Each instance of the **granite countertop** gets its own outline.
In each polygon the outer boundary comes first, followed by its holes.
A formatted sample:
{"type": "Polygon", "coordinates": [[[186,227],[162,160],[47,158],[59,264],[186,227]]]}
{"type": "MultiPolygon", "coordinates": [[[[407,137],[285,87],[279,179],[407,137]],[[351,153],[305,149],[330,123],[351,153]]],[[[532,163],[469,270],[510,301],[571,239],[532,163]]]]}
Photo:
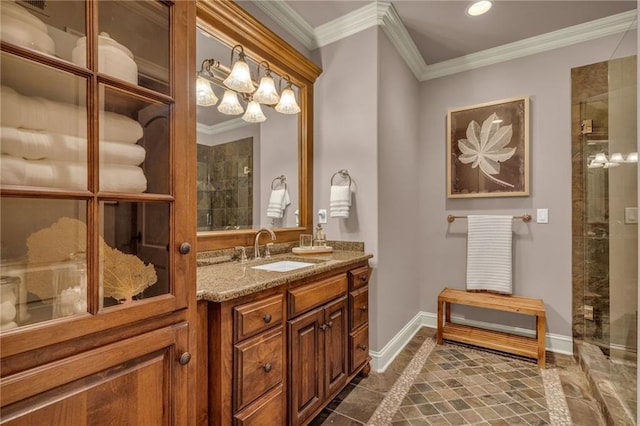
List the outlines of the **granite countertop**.
{"type": "Polygon", "coordinates": [[[275,255],[268,259],[251,260],[243,263],[236,261],[209,264],[205,261],[198,262],[201,266],[197,267],[197,299],[215,302],[222,302],[234,299],[257,292],[345,266],[358,263],[374,256],[361,251],[338,250],[331,253],[299,256],[291,253],[275,255]],[[258,265],[275,262],[281,260],[292,260],[313,263],[314,265],[287,272],[266,271],[251,268],[258,265]]]}

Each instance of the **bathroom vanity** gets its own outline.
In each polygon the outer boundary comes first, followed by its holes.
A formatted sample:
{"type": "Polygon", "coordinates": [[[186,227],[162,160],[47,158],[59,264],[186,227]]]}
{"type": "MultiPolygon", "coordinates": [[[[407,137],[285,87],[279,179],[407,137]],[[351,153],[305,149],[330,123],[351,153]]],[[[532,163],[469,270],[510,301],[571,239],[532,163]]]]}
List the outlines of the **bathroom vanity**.
{"type": "Polygon", "coordinates": [[[309,423],[358,373],[369,374],[368,317],[368,282],[370,274],[368,259],[372,256],[360,251],[336,251],[331,254],[313,257],[284,254],[243,263],[235,261],[198,267],[198,355],[197,424],[227,425],[236,424],[299,425],[309,423]],[[263,270],[254,267],[267,264],[282,265],[283,261],[295,267],[298,261],[310,265],[289,271],[263,270]]]}

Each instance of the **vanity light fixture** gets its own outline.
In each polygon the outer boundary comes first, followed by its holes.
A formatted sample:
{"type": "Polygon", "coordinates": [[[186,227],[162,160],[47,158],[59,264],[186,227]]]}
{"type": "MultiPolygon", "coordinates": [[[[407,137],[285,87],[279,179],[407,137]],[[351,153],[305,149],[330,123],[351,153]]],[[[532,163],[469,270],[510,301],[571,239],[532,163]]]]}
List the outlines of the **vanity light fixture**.
{"type": "Polygon", "coordinates": [[[487,0],[480,0],[482,1],[477,1],[472,4],[468,7],[466,11],[468,15],[473,16],[479,16],[486,13],[490,10],[492,6],[492,2],[487,0]]]}
{"type": "Polygon", "coordinates": [[[626,160],[627,163],[637,163],[638,161],[638,152],[632,152],[627,155],[626,160]]]}
{"type": "Polygon", "coordinates": [[[204,59],[197,80],[197,106],[211,106],[217,103],[218,99],[211,87],[210,83],[220,87],[225,90],[222,100],[216,109],[222,113],[229,115],[238,115],[245,112],[242,118],[247,122],[256,123],[265,121],[266,117],[262,111],[260,104],[272,107],[278,112],[284,114],[298,114],[301,110],[297,103],[291,80],[288,75],[279,75],[271,69],[267,61],[258,62],[256,73],[260,83],[256,84],[257,79],[252,78],[251,70],[242,46],[238,44],[231,49],[231,59],[232,69],[227,68],[214,59],[204,59]],[[247,103],[246,113],[237,95],[241,95],[242,101],[247,103]],[[276,86],[274,76],[279,78],[278,90],[276,86]],[[278,93],[284,81],[286,85],[279,95],[278,93]],[[238,57],[234,64],[234,54],[237,50],[238,57]]]}

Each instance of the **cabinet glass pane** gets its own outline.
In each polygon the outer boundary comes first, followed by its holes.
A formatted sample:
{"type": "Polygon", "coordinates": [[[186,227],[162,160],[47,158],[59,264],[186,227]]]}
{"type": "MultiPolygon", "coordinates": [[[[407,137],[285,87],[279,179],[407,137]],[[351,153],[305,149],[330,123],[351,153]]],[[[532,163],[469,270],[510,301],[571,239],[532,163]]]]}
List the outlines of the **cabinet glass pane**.
{"type": "Polygon", "coordinates": [[[152,202],[138,203],[117,201],[119,202],[101,202],[101,216],[100,220],[101,232],[105,245],[101,249],[100,254],[101,280],[105,307],[121,303],[129,303],[133,301],[169,293],[169,220],[170,208],[169,203],[152,202]]]}
{"type": "MultiPolygon", "coordinates": [[[[2,41],[66,60],[72,62],[73,50],[79,41],[85,34],[85,2],[79,1],[26,1],[20,0],[15,2],[3,0],[0,4],[1,25],[0,36],[2,41]]],[[[82,67],[87,60],[83,58],[82,67]]]]}
{"type": "Polygon", "coordinates": [[[141,100],[101,85],[102,103],[106,112],[101,122],[100,161],[100,191],[139,193],[143,192],[165,194],[169,194],[169,106],[163,103],[141,100]]]}
{"type": "Polygon", "coordinates": [[[0,99],[1,145],[0,184],[4,186],[11,185],[69,190],[87,190],[87,135],[86,80],[82,78],[2,52],[0,70],[1,95],[0,99]]]}
{"type": "Polygon", "coordinates": [[[150,1],[108,1],[99,3],[99,61],[100,67],[99,71],[121,79],[165,94],[169,94],[169,60],[170,56],[169,41],[169,6],[163,3],[150,1]]]}
{"type": "Polygon", "coordinates": [[[0,280],[0,331],[87,311],[86,249],[87,240],[86,215],[86,201],[3,197],[0,202],[1,227],[0,280]]]}

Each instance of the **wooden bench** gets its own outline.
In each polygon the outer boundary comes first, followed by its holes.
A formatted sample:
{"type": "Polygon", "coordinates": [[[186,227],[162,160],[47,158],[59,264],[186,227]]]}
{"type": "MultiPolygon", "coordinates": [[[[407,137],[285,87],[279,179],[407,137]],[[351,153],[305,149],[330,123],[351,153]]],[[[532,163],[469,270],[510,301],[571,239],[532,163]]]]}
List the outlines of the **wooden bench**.
{"type": "Polygon", "coordinates": [[[545,308],[543,300],[516,296],[482,292],[474,292],[458,289],[445,288],[438,296],[437,323],[437,344],[442,344],[443,339],[459,342],[536,359],[540,368],[545,368],[545,308]],[[451,304],[458,304],[523,314],[536,316],[536,337],[528,337],[459,324],[451,322],[451,304]]]}

